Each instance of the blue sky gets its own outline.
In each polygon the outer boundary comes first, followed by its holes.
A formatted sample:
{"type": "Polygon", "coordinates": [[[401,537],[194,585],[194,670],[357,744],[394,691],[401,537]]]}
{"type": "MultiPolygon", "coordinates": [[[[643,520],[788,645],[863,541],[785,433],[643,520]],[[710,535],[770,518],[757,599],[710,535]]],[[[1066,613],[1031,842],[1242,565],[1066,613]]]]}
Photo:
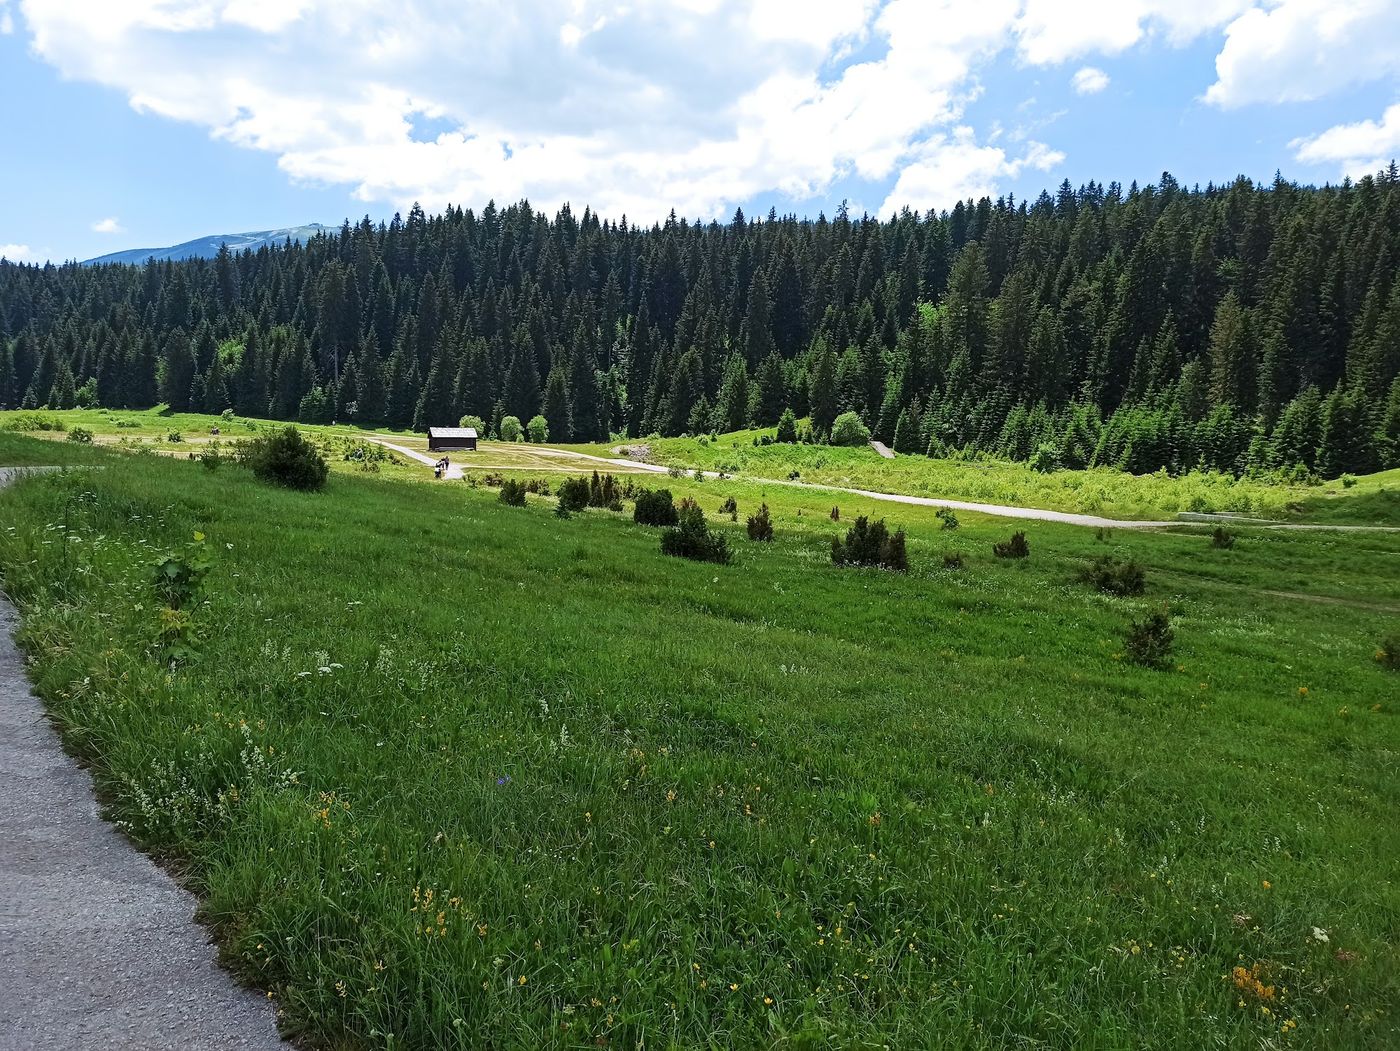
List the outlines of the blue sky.
{"type": "Polygon", "coordinates": [[[121,248],[162,246],[209,234],[389,215],[420,199],[427,208],[526,197],[548,209],[566,200],[649,223],[673,208],[693,218],[727,217],[736,208],[815,214],[849,198],[855,210],[949,208],[959,197],[987,192],[1031,196],[1062,181],[1153,181],[1166,168],[1185,184],[1274,175],[1318,183],[1375,170],[1400,150],[1400,3],[1388,0],[952,0],[656,0],[647,6],[607,0],[518,0],[507,9],[481,0],[408,0],[394,7],[358,0],[0,0],[0,122],[11,146],[0,169],[0,255],[27,260],[84,258],[121,248]]]}

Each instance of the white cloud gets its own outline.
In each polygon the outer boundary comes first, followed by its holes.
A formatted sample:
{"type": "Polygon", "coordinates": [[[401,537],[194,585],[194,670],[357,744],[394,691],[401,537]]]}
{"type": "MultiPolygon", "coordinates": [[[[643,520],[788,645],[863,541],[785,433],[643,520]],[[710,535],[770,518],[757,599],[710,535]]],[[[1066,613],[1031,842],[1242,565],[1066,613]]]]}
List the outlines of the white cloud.
{"type": "MultiPolygon", "coordinates": [[[[509,6],[485,0],[123,0],[22,0],[32,50],[68,76],[118,89],[139,110],[198,125],[233,145],[270,152],[292,180],[349,186],[358,199],[403,207],[416,199],[429,208],[523,197],[546,209],[567,201],[646,222],[675,210],[694,217],[726,216],[735,204],[775,190],[798,202],[822,196],[844,179],[890,180],[912,205],[990,191],[1023,170],[1052,166],[1024,123],[1003,139],[979,140],[961,126],[991,61],[1011,50],[1027,65],[1053,65],[1091,54],[1117,54],[1148,39],[1178,45],[1231,24],[1216,102],[1236,96],[1252,75],[1243,50],[1253,20],[1322,4],[1323,0],[519,0],[509,6]],[[436,130],[431,142],[415,131],[427,118],[436,130]]],[[[1088,64],[1071,81],[1081,95],[1103,89],[1109,78],[1088,64]]],[[[1397,0],[1353,0],[1375,27],[1377,10],[1397,0]]],[[[1332,63],[1311,53],[1305,63],[1332,63]]]]}
{"type": "Polygon", "coordinates": [[[1335,126],[1315,136],[1296,140],[1290,144],[1300,163],[1334,165],[1339,173],[1356,178],[1379,171],[1400,155],[1400,102],[1387,108],[1379,122],[1370,120],[1335,126]]]}
{"type": "Polygon", "coordinates": [[[119,221],[116,217],[108,217],[96,221],[91,224],[91,230],[96,233],[103,234],[115,234],[125,232],[119,221]]]}
{"type": "Polygon", "coordinates": [[[6,259],[12,262],[30,261],[33,257],[33,253],[29,245],[9,243],[11,244],[0,244],[0,259],[6,259]]]}
{"type": "Polygon", "coordinates": [[[1024,8],[1016,23],[1019,52],[1024,60],[1035,65],[1054,64],[1093,53],[1117,54],[1135,45],[1148,36],[1163,35],[1172,45],[1181,45],[1223,25],[1253,5],[1253,0],[1025,0],[1024,8]]]}
{"type": "Polygon", "coordinates": [[[1320,98],[1340,89],[1400,74],[1400,4],[1393,0],[1273,0],[1268,8],[1254,7],[1227,26],[1225,43],[1216,60],[1217,81],[1205,92],[1207,101],[1228,109],[1248,104],[1306,101],[1320,98]]]}
{"type": "Polygon", "coordinates": [[[951,207],[961,200],[995,194],[998,181],[1003,178],[1014,178],[1026,167],[1046,172],[1064,161],[1064,154],[1037,142],[1029,142],[1024,156],[1012,159],[1001,148],[977,144],[969,127],[958,127],[949,136],[937,136],[922,145],[915,160],[903,169],[880,214],[886,216],[905,206],[917,211],[942,210],[951,207]]]}
{"type": "Polygon", "coordinates": [[[1110,78],[1104,71],[1095,67],[1085,66],[1078,70],[1071,79],[1071,85],[1074,91],[1081,96],[1099,93],[1108,87],[1110,83],[1110,78]]]}

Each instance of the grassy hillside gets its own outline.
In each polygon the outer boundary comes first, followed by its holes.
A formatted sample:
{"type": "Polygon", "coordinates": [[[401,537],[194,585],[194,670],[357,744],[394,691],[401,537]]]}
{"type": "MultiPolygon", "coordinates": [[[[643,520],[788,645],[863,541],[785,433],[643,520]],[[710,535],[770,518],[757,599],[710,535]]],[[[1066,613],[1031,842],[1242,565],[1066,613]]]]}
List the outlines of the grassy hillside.
{"type": "Polygon", "coordinates": [[[1003,562],[989,550],[1011,525],[974,515],[941,532],[925,511],[742,482],[655,481],[696,498],[737,550],[733,566],[701,565],[659,555],[657,532],[600,509],[559,520],[544,497],[509,509],[488,489],[340,472],[319,495],[269,489],[239,469],[150,457],[106,457],[105,469],[29,478],[0,495],[0,561],[41,690],[72,748],[92,763],[116,818],[147,848],[176,861],[200,896],[231,966],[277,996],[286,1026],[322,1046],[437,1047],[1085,1046],[1394,1047],[1400,1003],[1397,677],[1373,659],[1400,606],[1400,536],[1246,533],[1227,551],[1197,534],[1111,532],[1029,523],[1030,558],[1003,562]],[[910,574],[832,567],[828,541],[868,511],[909,529],[910,574]],[[1124,660],[1122,634],[1130,618],[1166,605],[1179,640],[1169,669],[1152,671],[1124,660]],[[155,553],[211,562],[204,589],[177,613],[163,613],[151,580],[155,553]],[[1075,570],[1100,553],[1140,559],[1149,572],[1142,598],[1115,599],[1075,582],[1075,570]],[[741,524],[763,499],[773,508],[776,543],[748,543],[741,524]],[[190,636],[197,657],[172,668],[160,654],[172,634],[190,636]],[[738,501],[739,524],[715,512],[728,495],[738,501]]]}

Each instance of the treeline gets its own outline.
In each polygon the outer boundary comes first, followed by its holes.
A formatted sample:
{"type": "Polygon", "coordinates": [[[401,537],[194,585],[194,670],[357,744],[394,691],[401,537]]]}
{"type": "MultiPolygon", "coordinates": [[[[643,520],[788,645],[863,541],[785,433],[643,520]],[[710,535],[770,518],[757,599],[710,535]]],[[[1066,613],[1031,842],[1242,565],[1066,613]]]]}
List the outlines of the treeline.
{"type": "Polygon", "coordinates": [[[790,408],[820,440],[840,412],[857,412],[876,436],[909,453],[985,450],[1051,467],[1108,464],[1138,472],[1206,467],[1229,471],[1364,472],[1400,463],[1400,181],[1394,165],[1377,176],[1318,190],[1281,181],[1186,189],[1165,173],[1156,186],[1065,185],[1033,202],[981,199],[939,214],[800,220],[792,216],[703,224],[675,218],[646,229],[563,208],[551,219],[524,203],[426,216],[419,207],[385,225],[364,221],[308,242],[207,260],[88,267],[0,264],[0,406],[144,408],[164,401],[173,409],[422,428],[474,415],[489,423],[544,415],[553,441],[708,432],[772,425],[790,408]]]}

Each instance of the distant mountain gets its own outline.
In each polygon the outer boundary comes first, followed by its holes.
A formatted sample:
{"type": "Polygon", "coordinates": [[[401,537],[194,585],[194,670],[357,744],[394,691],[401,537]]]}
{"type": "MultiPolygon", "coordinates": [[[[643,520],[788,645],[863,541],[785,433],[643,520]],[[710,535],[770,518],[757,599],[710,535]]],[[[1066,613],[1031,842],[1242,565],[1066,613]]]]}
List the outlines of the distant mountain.
{"type": "Polygon", "coordinates": [[[288,238],[294,242],[303,242],[321,233],[334,232],[333,228],[315,223],[309,225],[255,232],[215,235],[199,238],[171,247],[147,249],[134,249],[117,252],[86,260],[85,264],[106,264],[110,263],[141,264],[151,260],[164,261],[169,260],[176,261],[194,258],[214,258],[222,245],[226,243],[231,251],[255,250],[265,245],[271,246],[282,245],[288,238]]]}

